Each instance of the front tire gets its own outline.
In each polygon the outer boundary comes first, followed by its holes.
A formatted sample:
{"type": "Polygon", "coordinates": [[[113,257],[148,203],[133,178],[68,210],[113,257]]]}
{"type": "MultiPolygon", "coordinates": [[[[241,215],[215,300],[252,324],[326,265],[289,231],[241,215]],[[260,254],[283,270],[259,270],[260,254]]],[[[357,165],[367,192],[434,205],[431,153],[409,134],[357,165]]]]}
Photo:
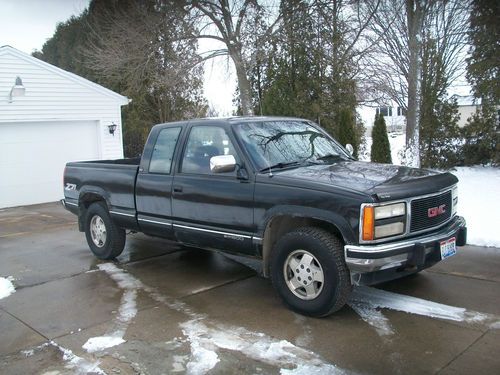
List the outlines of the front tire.
{"type": "Polygon", "coordinates": [[[285,235],[276,243],[271,256],[271,276],[274,287],[286,305],[293,310],[301,314],[316,317],[326,316],[342,308],[346,303],[352,289],[349,272],[344,259],[343,244],[336,236],[321,228],[309,227],[303,227],[285,235]]]}
{"type": "Polygon", "coordinates": [[[126,235],[124,229],[118,227],[112,220],[107,209],[103,203],[98,202],[90,205],[86,213],[85,228],[86,239],[91,250],[96,257],[103,260],[110,260],[115,258],[121,254],[124,248],[126,235]]]}

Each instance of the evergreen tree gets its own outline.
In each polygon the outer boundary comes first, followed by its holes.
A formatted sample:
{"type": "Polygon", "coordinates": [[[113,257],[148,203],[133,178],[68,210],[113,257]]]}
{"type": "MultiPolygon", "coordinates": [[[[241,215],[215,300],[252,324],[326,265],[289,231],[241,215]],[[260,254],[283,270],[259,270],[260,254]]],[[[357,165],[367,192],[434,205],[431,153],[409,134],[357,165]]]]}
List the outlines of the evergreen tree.
{"type": "Polygon", "coordinates": [[[463,152],[465,165],[485,164],[489,163],[500,164],[500,148],[497,111],[490,105],[483,105],[468,121],[466,125],[462,130],[465,140],[463,147],[463,152]]]}
{"type": "Polygon", "coordinates": [[[353,157],[358,157],[358,150],[359,144],[358,139],[356,133],[356,127],[355,118],[351,109],[347,108],[342,108],[339,112],[336,118],[336,139],[344,146],[347,144],[351,144],[354,149],[353,157]]]}
{"type": "Polygon", "coordinates": [[[375,116],[375,120],[372,132],[371,162],[385,163],[392,164],[390,145],[388,138],[387,130],[385,122],[384,116],[380,114],[375,116]]]}
{"type": "Polygon", "coordinates": [[[268,47],[267,56],[253,73],[251,78],[254,89],[254,97],[260,98],[256,112],[266,115],[281,115],[307,118],[320,124],[327,132],[336,137],[345,145],[345,139],[354,146],[356,155],[364,131],[362,127],[358,127],[353,116],[357,102],[355,94],[356,86],[353,78],[355,67],[350,55],[355,49],[349,44],[357,33],[350,34],[345,30],[353,31],[342,18],[348,12],[344,3],[334,7],[324,4],[299,0],[281,0],[280,7],[282,18],[281,27],[268,47]]]}
{"type": "Polygon", "coordinates": [[[499,46],[500,36],[500,28],[498,24],[498,16],[500,12],[500,2],[493,0],[477,0],[472,3],[472,9],[470,19],[469,37],[471,46],[467,69],[467,77],[473,88],[475,97],[481,99],[481,107],[469,120],[462,132],[465,138],[465,143],[463,148],[464,160],[467,165],[491,163],[500,164],[500,117],[497,109],[500,104],[500,50],[499,46]]]}
{"type": "Polygon", "coordinates": [[[314,75],[313,44],[314,39],[313,24],[308,5],[305,1],[297,0],[285,0],[281,2],[280,9],[283,20],[280,30],[272,41],[270,48],[266,71],[266,81],[263,86],[261,104],[263,113],[269,115],[281,115],[307,118],[313,120],[317,120],[319,114],[317,100],[319,94],[316,86],[317,80],[314,75]]]}
{"type": "Polygon", "coordinates": [[[459,115],[457,103],[454,99],[449,100],[445,98],[449,78],[446,73],[443,62],[443,52],[439,48],[435,39],[425,33],[426,37],[422,46],[423,54],[422,62],[421,85],[420,124],[420,137],[419,137],[421,165],[427,168],[449,168],[461,163],[461,153],[460,146],[462,142],[458,126],[459,115]]]}
{"type": "Polygon", "coordinates": [[[462,158],[461,145],[463,142],[458,125],[459,115],[456,100],[437,100],[433,107],[422,112],[422,122],[420,132],[420,149],[422,166],[428,168],[450,168],[462,163],[462,158]]]}
{"type": "Polygon", "coordinates": [[[471,47],[469,53],[471,54],[467,60],[467,76],[473,87],[476,97],[483,99],[483,105],[498,105],[500,102],[500,50],[499,46],[500,36],[499,18],[500,10],[500,2],[495,0],[476,0],[472,2],[472,10],[470,16],[469,36],[471,47]]]}

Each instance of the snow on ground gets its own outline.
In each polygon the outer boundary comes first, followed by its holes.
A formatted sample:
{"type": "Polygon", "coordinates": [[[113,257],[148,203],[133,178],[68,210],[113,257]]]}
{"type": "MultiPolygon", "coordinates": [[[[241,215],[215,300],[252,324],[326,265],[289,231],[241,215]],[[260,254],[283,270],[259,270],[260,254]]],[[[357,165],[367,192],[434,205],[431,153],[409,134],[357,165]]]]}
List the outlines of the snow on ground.
{"type": "Polygon", "coordinates": [[[348,304],[363,320],[375,329],[382,338],[388,337],[394,335],[395,331],[389,320],[380,309],[388,309],[418,315],[445,320],[460,322],[482,329],[500,329],[500,316],[469,310],[462,308],[438,303],[410,296],[398,294],[370,287],[361,286],[353,289],[348,304]]]}
{"type": "Polygon", "coordinates": [[[10,277],[6,278],[0,277],[0,299],[7,297],[13,293],[15,292],[15,288],[13,284],[12,283],[12,278],[10,277]]]}
{"type": "Polygon", "coordinates": [[[137,304],[136,306],[137,290],[143,286],[139,281],[131,276],[125,271],[117,267],[111,263],[98,264],[99,269],[107,273],[118,285],[124,292],[121,299],[118,315],[113,322],[113,328],[108,331],[105,335],[96,337],[89,338],[82,348],[91,353],[101,351],[108,348],[119,345],[125,342],[124,336],[128,326],[137,313],[137,304]]]}
{"type": "Polygon", "coordinates": [[[349,305],[365,322],[374,327],[377,332],[380,336],[389,336],[394,334],[394,330],[392,326],[389,321],[381,311],[377,310],[377,307],[372,306],[367,303],[361,303],[352,298],[349,305]]]}
{"type": "Polygon", "coordinates": [[[247,357],[280,368],[281,374],[298,375],[321,374],[344,374],[344,370],[323,360],[318,354],[295,345],[285,340],[278,340],[262,333],[250,331],[242,327],[231,326],[209,319],[205,315],[196,312],[184,302],[171,298],[144,284],[129,273],[112,263],[98,264],[99,269],[107,273],[124,292],[119,308],[120,314],[114,322],[114,328],[107,334],[89,339],[82,347],[92,353],[101,351],[112,346],[121,344],[128,325],[138,311],[135,303],[135,296],[139,290],[145,292],[148,296],[172,309],[186,315],[188,319],[179,325],[185,337],[184,342],[188,342],[191,350],[190,356],[175,358],[172,371],[184,371],[188,374],[198,375],[205,374],[215,367],[220,360],[221,350],[236,351],[247,357]],[[130,292],[134,292],[134,298],[131,300],[125,296],[130,292]]]}
{"type": "Polygon", "coordinates": [[[468,232],[467,243],[476,245],[500,247],[500,233],[497,226],[500,222],[498,215],[500,211],[500,168],[476,166],[474,167],[457,167],[455,171],[450,171],[459,178],[458,191],[458,214],[465,217],[467,222],[468,232]]]}
{"type": "MultiPolygon", "coordinates": [[[[500,247],[500,233],[497,228],[499,221],[497,214],[500,210],[500,168],[477,166],[471,167],[457,167],[449,171],[459,178],[458,189],[459,203],[458,214],[464,217],[467,221],[468,233],[467,243],[472,245],[485,246],[500,247]]],[[[393,164],[401,165],[401,152],[405,146],[405,133],[392,133],[388,135],[391,146],[391,153],[393,164]]],[[[366,161],[370,161],[370,150],[372,141],[371,137],[366,137],[366,152],[358,159],[366,161]]]]}

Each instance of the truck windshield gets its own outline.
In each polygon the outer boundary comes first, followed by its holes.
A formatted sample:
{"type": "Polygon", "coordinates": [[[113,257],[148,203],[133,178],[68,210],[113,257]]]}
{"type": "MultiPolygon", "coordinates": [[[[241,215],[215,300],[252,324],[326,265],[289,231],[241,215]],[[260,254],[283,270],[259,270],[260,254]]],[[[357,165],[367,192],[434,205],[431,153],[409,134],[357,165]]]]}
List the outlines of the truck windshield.
{"type": "Polygon", "coordinates": [[[295,120],[284,120],[282,121],[275,121],[253,122],[238,124],[235,127],[236,132],[243,142],[250,155],[260,170],[264,171],[268,168],[282,168],[290,166],[297,166],[306,163],[329,164],[336,161],[349,159],[348,155],[341,147],[322,132],[305,121],[295,120]]]}

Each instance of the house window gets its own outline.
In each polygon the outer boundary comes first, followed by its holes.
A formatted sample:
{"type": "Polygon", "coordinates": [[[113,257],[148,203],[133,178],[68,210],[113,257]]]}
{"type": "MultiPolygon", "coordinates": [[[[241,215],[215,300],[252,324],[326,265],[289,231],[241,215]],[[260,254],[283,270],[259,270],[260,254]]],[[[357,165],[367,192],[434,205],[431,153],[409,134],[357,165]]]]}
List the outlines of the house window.
{"type": "Polygon", "coordinates": [[[402,107],[398,107],[397,110],[397,116],[406,116],[406,109],[402,107]]]}
{"type": "Polygon", "coordinates": [[[376,110],[376,113],[379,115],[388,116],[392,116],[392,107],[386,106],[382,107],[378,107],[376,110]]]}

